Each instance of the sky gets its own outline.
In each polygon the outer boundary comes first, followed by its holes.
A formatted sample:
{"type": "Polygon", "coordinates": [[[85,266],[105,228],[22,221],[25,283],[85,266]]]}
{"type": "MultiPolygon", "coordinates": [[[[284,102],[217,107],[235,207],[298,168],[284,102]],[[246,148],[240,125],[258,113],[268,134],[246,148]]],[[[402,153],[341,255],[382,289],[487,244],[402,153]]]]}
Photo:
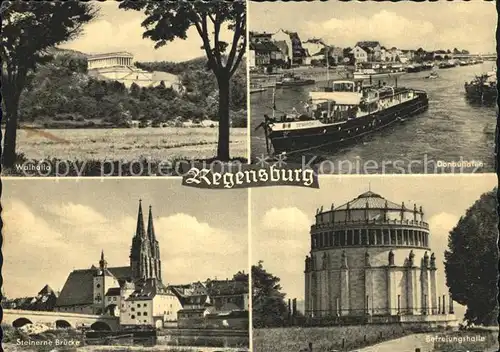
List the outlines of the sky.
{"type": "Polygon", "coordinates": [[[160,246],[163,280],[165,284],[177,284],[216,278],[221,279],[230,278],[239,271],[248,272],[248,235],[247,194],[245,190],[227,190],[223,191],[201,190],[181,185],[181,179],[131,179],[57,179],[21,179],[3,178],[3,210],[4,261],[3,265],[4,291],[8,298],[34,296],[47,283],[55,290],[61,290],[68,275],[73,269],[85,269],[98,264],[102,248],[109,266],[128,266],[132,238],[135,233],[139,199],[142,199],[145,225],[147,225],[148,206],[152,204],[155,232],[160,246]]]}
{"type": "Polygon", "coordinates": [[[466,49],[473,53],[494,53],[496,46],[495,33],[497,18],[495,3],[482,0],[466,1],[412,2],[414,1],[387,2],[354,1],[344,2],[336,1],[320,2],[249,2],[249,29],[253,31],[272,33],[282,29],[298,32],[300,38],[304,41],[310,38],[322,38],[329,44],[345,48],[354,46],[357,41],[368,40],[380,41],[383,46],[391,47],[395,46],[401,49],[417,49],[422,46],[426,50],[449,49],[466,49]]]}
{"type": "MultiPolygon", "coordinates": [[[[497,183],[496,174],[468,175],[425,175],[411,176],[407,175],[361,176],[324,176],[319,178],[319,189],[280,187],[255,189],[251,190],[251,241],[252,251],[251,262],[256,263],[262,259],[265,270],[281,278],[282,292],[286,293],[288,298],[304,299],[304,260],[310,249],[310,227],[314,222],[315,210],[322,206],[328,210],[333,202],[338,206],[355,198],[369,189],[394,203],[416,204],[423,207],[425,221],[429,223],[430,231],[430,247],[435,252],[438,269],[437,274],[437,289],[442,295],[448,292],[445,286],[444,262],[444,252],[447,247],[448,234],[471,205],[484,193],[492,190],[497,183]]],[[[464,308],[457,305],[456,316],[463,316],[464,308]]]]}
{"type": "MultiPolygon", "coordinates": [[[[83,27],[83,33],[75,39],[59,46],[62,48],[80,51],[87,54],[123,51],[127,51],[134,55],[134,61],[165,61],[182,62],[205,55],[202,45],[202,40],[195,28],[191,27],[187,33],[187,40],[177,39],[158,49],[154,48],[154,41],[142,38],[145,28],[140,26],[146,15],[139,11],[118,9],[119,2],[109,0],[104,2],[93,2],[99,10],[98,17],[83,27]]],[[[231,42],[232,32],[223,26],[220,35],[221,40],[231,42]]]]}

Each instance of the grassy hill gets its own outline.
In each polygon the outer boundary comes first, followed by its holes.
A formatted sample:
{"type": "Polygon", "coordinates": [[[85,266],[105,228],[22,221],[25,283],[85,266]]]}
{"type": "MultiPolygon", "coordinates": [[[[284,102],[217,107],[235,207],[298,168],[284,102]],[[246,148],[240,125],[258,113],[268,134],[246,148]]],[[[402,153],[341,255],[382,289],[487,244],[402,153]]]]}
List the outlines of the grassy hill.
{"type": "MultiPolygon", "coordinates": [[[[186,92],[180,93],[166,87],[142,88],[133,85],[130,90],[117,81],[99,81],[87,75],[87,55],[73,50],[55,48],[48,50],[53,59],[46,64],[40,65],[36,71],[29,76],[27,85],[21,96],[20,103],[20,123],[54,128],[59,127],[119,127],[126,126],[126,120],[152,121],[154,126],[163,123],[175,123],[187,119],[212,119],[217,120],[218,92],[215,78],[211,72],[206,70],[206,59],[200,58],[180,63],[161,62],[157,63],[136,63],[138,67],[177,74],[186,88],[186,92]]],[[[233,78],[231,89],[231,102],[230,106],[234,127],[246,127],[246,81],[244,64],[233,78]]]]}
{"type": "Polygon", "coordinates": [[[67,49],[55,47],[52,47],[47,50],[48,53],[54,56],[65,55],[70,55],[76,58],[79,58],[86,59],[89,55],[85,53],[71,49],[67,49]]]}

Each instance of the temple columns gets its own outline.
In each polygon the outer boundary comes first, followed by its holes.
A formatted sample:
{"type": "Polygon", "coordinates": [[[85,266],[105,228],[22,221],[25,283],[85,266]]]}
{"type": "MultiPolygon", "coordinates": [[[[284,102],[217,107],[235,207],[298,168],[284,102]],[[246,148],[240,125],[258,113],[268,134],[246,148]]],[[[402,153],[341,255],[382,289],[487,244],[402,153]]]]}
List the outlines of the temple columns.
{"type": "Polygon", "coordinates": [[[431,307],[431,291],[429,283],[430,281],[430,275],[429,271],[427,267],[423,266],[421,272],[421,301],[422,313],[425,314],[430,314],[432,313],[429,307],[431,307]]]}
{"type": "Polygon", "coordinates": [[[396,315],[398,312],[398,305],[397,298],[398,300],[397,292],[396,275],[396,271],[395,267],[387,266],[386,271],[387,295],[387,313],[390,315],[396,315]]]}
{"type": "Polygon", "coordinates": [[[336,297],[337,299],[336,281],[334,277],[334,272],[332,271],[328,271],[328,294],[329,308],[328,306],[330,316],[334,316],[337,312],[337,306],[336,297]]]}
{"type": "Polygon", "coordinates": [[[316,284],[315,305],[315,316],[319,316],[318,317],[322,315],[322,287],[322,280],[321,273],[320,271],[316,271],[316,280],[315,278],[316,284]]]}
{"type": "Polygon", "coordinates": [[[419,271],[417,267],[413,267],[412,269],[412,273],[414,278],[414,314],[421,314],[421,309],[422,307],[420,303],[421,301],[420,297],[423,295],[421,284],[419,284],[419,271]]]}
{"type": "Polygon", "coordinates": [[[412,314],[413,315],[418,314],[418,305],[419,289],[417,272],[417,268],[413,265],[407,266],[407,310],[408,314],[412,314]]]}
{"type": "Polygon", "coordinates": [[[309,302],[311,298],[310,289],[310,272],[305,272],[305,293],[304,291],[305,297],[305,303],[304,301],[305,307],[305,314],[307,317],[310,313],[310,304],[309,302]]]}
{"type": "Polygon", "coordinates": [[[329,314],[329,304],[328,293],[329,289],[328,280],[328,270],[322,270],[321,273],[322,283],[321,302],[322,316],[328,316],[329,314]]]}
{"type": "Polygon", "coordinates": [[[322,297],[323,293],[322,286],[322,278],[321,271],[317,271],[316,274],[316,286],[317,284],[316,293],[316,300],[315,298],[316,303],[315,312],[315,316],[319,316],[318,317],[322,315],[322,297]]]}
{"type": "Polygon", "coordinates": [[[365,267],[365,315],[372,315],[374,307],[373,306],[373,275],[372,271],[374,271],[369,267],[365,267]]]}
{"type": "Polygon", "coordinates": [[[311,274],[310,293],[310,303],[311,315],[312,317],[316,316],[318,307],[317,300],[317,272],[313,271],[311,274]]]}
{"type": "Polygon", "coordinates": [[[349,313],[350,306],[349,297],[349,270],[346,265],[340,268],[340,278],[339,282],[340,286],[340,315],[348,315],[349,313]]]}
{"type": "Polygon", "coordinates": [[[432,314],[440,314],[437,302],[436,278],[436,270],[435,268],[431,268],[429,272],[430,290],[431,303],[432,309],[432,314]]]}

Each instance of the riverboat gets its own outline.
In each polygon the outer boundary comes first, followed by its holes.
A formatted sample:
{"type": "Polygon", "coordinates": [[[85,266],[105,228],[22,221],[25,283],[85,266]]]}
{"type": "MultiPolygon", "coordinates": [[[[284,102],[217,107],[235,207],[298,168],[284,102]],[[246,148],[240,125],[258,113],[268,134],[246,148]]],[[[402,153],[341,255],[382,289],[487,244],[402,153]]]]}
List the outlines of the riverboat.
{"type": "Polygon", "coordinates": [[[408,73],[412,73],[419,72],[432,69],[433,68],[433,64],[431,63],[423,63],[421,64],[417,63],[415,64],[410,64],[406,66],[406,72],[408,73]]]}
{"type": "Polygon", "coordinates": [[[364,69],[358,69],[353,73],[354,79],[365,79],[380,78],[384,78],[402,75],[405,72],[402,72],[396,69],[392,68],[381,68],[379,69],[368,68],[364,69]]]}
{"type": "Polygon", "coordinates": [[[386,65],[378,63],[361,63],[357,65],[353,74],[354,79],[363,79],[384,78],[396,76],[403,74],[405,70],[402,65],[388,64],[386,65]]]}
{"type": "Polygon", "coordinates": [[[255,84],[251,84],[250,89],[250,94],[258,93],[263,92],[267,90],[267,88],[261,85],[255,84]]]}
{"type": "Polygon", "coordinates": [[[428,98],[426,92],[409,88],[380,85],[376,87],[369,85],[363,85],[363,80],[354,80],[334,81],[322,91],[314,91],[309,93],[309,98],[304,107],[305,113],[299,113],[295,110],[294,114],[285,114],[278,118],[274,117],[276,112],[273,108],[273,117],[264,116],[264,121],[259,127],[263,126],[266,137],[266,147],[271,155],[270,143],[276,154],[294,154],[318,148],[335,146],[354,141],[358,138],[382,129],[394,123],[403,122],[408,118],[419,114],[428,108],[428,98]]]}
{"type": "Polygon", "coordinates": [[[420,64],[411,64],[406,67],[406,72],[411,73],[419,72],[424,70],[424,66],[420,64]]]}
{"type": "Polygon", "coordinates": [[[276,86],[281,87],[291,87],[298,86],[311,85],[315,84],[315,80],[311,79],[305,79],[298,76],[293,73],[285,73],[281,80],[276,82],[276,86]]]}
{"type": "Polygon", "coordinates": [[[465,90],[466,96],[469,100],[475,101],[486,102],[492,102],[496,101],[497,95],[497,79],[496,72],[492,71],[487,73],[477,76],[470,82],[466,82],[464,86],[465,90]]]}
{"type": "Polygon", "coordinates": [[[435,66],[434,63],[428,62],[422,64],[423,70],[429,70],[434,69],[435,66]]]}
{"type": "Polygon", "coordinates": [[[449,61],[443,62],[439,64],[439,68],[442,69],[452,68],[457,66],[457,65],[454,61],[450,60],[449,61]]]}

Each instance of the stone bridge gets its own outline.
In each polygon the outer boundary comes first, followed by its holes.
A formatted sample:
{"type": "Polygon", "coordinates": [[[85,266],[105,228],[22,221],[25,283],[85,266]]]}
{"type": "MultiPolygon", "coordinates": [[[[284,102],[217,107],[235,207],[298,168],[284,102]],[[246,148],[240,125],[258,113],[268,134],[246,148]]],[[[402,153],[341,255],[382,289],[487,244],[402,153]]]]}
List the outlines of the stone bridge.
{"type": "Polygon", "coordinates": [[[8,324],[18,328],[30,323],[34,324],[39,323],[46,325],[52,328],[89,328],[95,330],[108,330],[115,331],[119,330],[119,318],[112,316],[106,316],[70,313],[51,311],[36,311],[22,310],[4,309],[2,323],[8,324]]]}
{"type": "Polygon", "coordinates": [[[495,60],[497,56],[496,54],[449,54],[455,59],[476,59],[491,60],[495,60]]]}

